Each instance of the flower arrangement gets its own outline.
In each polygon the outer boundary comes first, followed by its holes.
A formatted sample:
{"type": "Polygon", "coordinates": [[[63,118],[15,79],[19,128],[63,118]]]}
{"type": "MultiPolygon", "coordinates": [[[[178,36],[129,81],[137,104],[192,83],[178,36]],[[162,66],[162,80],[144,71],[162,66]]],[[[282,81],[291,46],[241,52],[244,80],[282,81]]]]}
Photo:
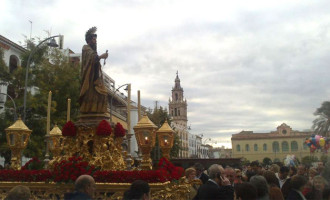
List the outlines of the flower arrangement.
{"type": "Polygon", "coordinates": [[[179,180],[184,174],[184,169],[181,167],[177,167],[174,165],[164,157],[162,157],[159,162],[158,164],[159,170],[163,170],[167,175],[168,178],[169,176],[169,180],[179,180]]]}
{"type": "Polygon", "coordinates": [[[144,171],[99,171],[95,172],[94,176],[93,176],[96,182],[107,183],[130,183],[136,180],[143,180],[150,183],[165,182],[169,180],[169,177],[166,177],[166,173],[163,172],[165,171],[159,170],[146,170],[144,171]]]}
{"type": "Polygon", "coordinates": [[[52,179],[52,175],[51,171],[47,170],[0,170],[0,182],[4,181],[8,181],[25,182],[47,182],[51,180],[52,179]]]}
{"type": "Polygon", "coordinates": [[[76,128],[73,122],[72,121],[68,121],[63,127],[62,131],[62,135],[65,136],[76,136],[76,128]]]}
{"type": "Polygon", "coordinates": [[[126,132],[122,125],[118,122],[115,127],[115,133],[114,131],[115,137],[124,137],[126,132]]]}
{"type": "Polygon", "coordinates": [[[80,157],[74,157],[71,157],[67,160],[63,160],[59,163],[55,164],[54,168],[53,173],[54,182],[65,182],[63,183],[73,182],[81,175],[85,174],[93,176],[94,172],[98,170],[95,166],[91,166],[85,161],[80,157]]]}
{"type": "Polygon", "coordinates": [[[174,166],[172,163],[165,158],[162,158],[158,164],[159,169],[155,170],[131,171],[101,171],[96,166],[90,165],[80,157],[71,157],[67,160],[63,160],[55,165],[53,171],[47,170],[26,170],[31,163],[36,162],[37,158],[33,161],[21,170],[0,170],[0,181],[31,182],[48,182],[53,181],[59,183],[73,183],[80,175],[87,174],[93,176],[96,182],[103,183],[130,183],[136,180],[143,180],[147,182],[152,183],[171,181],[175,181],[182,177],[184,172],[183,168],[174,166]]]}
{"type": "Polygon", "coordinates": [[[102,120],[99,124],[97,128],[96,135],[103,136],[109,136],[111,134],[112,130],[110,123],[105,120],[102,120]]]}
{"type": "Polygon", "coordinates": [[[37,157],[34,157],[28,161],[21,169],[22,170],[40,170],[44,168],[44,162],[39,160],[37,157]]]}

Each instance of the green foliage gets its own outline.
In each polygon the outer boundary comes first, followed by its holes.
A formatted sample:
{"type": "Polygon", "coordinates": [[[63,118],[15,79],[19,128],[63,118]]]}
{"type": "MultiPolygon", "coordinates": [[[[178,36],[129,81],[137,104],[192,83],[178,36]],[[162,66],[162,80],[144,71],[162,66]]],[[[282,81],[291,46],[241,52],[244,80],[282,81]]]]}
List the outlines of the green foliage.
{"type": "Polygon", "coordinates": [[[317,157],[315,156],[306,156],[302,158],[301,163],[307,166],[311,166],[313,162],[318,162],[319,161],[317,157]]]}
{"type": "Polygon", "coordinates": [[[246,166],[250,165],[250,161],[246,159],[245,159],[241,161],[242,166],[246,166]]]}
{"type": "MultiPolygon", "coordinates": [[[[37,157],[42,160],[45,153],[45,142],[44,137],[46,133],[46,122],[48,99],[49,91],[52,91],[51,113],[51,129],[56,123],[60,128],[66,123],[67,99],[71,98],[71,120],[77,119],[79,109],[78,98],[79,98],[80,78],[79,66],[76,66],[69,62],[69,58],[58,50],[50,48],[45,45],[40,45],[31,58],[29,73],[28,86],[33,87],[36,91],[36,95],[32,95],[28,89],[27,98],[26,120],[25,123],[32,131],[29,144],[22,154],[27,157],[37,157]]],[[[29,50],[21,55],[22,63],[22,67],[18,67],[11,75],[10,73],[11,78],[9,83],[13,88],[14,100],[18,108],[18,113],[22,113],[26,67],[28,58],[31,52],[36,46],[33,41],[26,41],[29,50]]],[[[5,156],[7,163],[10,156],[10,150],[8,155],[8,151],[6,144],[4,129],[13,124],[13,112],[11,112],[12,104],[9,100],[6,103],[6,111],[4,115],[0,115],[0,129],[1,133],[0,150],[1,156],[5,156]]],[[[0,68],[2,63],[0,58],[0,68]]]]}
{"type": "Polygon", "coordinates": [[[181,149],[181,144],[179,136],[177,133],[175,133],[174,138],[174,143],[172,148],[170,152],[170,156],[173,158],[177,157],[179,156],[179,152],[182,148],[181,149]]]}
{"type": "Polygon", "coordinates": [[[317,109],[314,113],[315,116],[319,116],[313,121],[313,125],[312,128],[316,134],[324,136],[327,136],[327,134],[330,130],[330,102],[328,101],[324,101],[319,109],[318,107],[317,109]]]}
{"type": "Polygon", "coordinates": [[[271,165],[272,164],[272,160],[268,157],[265,157],[263,160],[263,164],[266,165],[271,165]]]}

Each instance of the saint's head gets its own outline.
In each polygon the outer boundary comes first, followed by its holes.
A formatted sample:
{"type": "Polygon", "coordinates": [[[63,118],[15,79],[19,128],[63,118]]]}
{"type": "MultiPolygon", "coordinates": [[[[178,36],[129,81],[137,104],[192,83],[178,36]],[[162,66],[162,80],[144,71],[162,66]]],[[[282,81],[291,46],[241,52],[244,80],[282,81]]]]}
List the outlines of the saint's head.
{"type": "Polygon", "coordinates": [[[97,38],[97,34],[95,34],[97,30],[97,28],[95,27],[90,28],[86,33],[85,36],[85,40],[88,45],[91,46],[92,49],[96,51],[97,44],[96,40],[97,38]]]}

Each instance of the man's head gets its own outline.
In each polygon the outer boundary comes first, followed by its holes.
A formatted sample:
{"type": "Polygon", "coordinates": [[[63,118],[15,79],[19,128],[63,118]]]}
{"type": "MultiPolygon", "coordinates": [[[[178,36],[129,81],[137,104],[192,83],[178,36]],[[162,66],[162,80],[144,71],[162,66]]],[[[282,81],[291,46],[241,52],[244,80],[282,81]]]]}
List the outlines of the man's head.
{"type": "Polygon", "coordinates": [[[216,164],[211,165],[208,169],[208,172],[209,178],[215,181],[219,184],[221,183],[221,172],[220,165],[216,164]]]}
{"type": "Polygon", "coordinates": [[[249,200],[256,200],[257,198],[257,190],[255,186],[248,182],[243,182],[243,183],[235,185],[234,190],[234,199],[249,200]]]}
{"type": "Polygon", "coordinates": [[[225,175],[229,180],[232,185],[236,177],[236,174],[234,169],[230,167],[226,167],[225,170],[225,175]]]}
{"type": "Polygon", "coordinates": [[[196,171],[196,176],[199,177],[204,170],[204,168],[202,164],[200,163],[195,163],[193,167],[196,171]]]}
{"type": "Polygon", "coordinates": [[[299,175],[304,176],[306,172],[306,166],[302,164],[300,164],[297,169],[297,175],[299,175]]]}
{"type": "Polygon", "coordinates": [[[256,176],[252,176],[250,180],[250,183],[256,187],[257,189],[257,194],[258,198],[261,198],[268,195],[269,192],[267,183],[266,179],[262,176],[258,175],[254,175],[256,176]]]}
{"type": "Polygon", "coordinates": [[[290,184],[292,188],[298,190],[302,191],[307,182],[307,180],[304,176],[298,175],[294,175],[291,179],[290,184]]]}
{"type": "Polygon", "coordinates": [[[18,185],[14,187],[8,192],[6,199],[5,197],[5,200],[14,200],[18,199],[22,200],[26,200],[30,199],[30,194],[31,196],[30,189],[28,187],[20,185],[18,185]]]}
{"type": "Polygon", "coordinates": [[[279,177],[281,180],[282,180],[286,179],[289,174],[289,170],[290,171],[288,167],[287,166],[283,166],[280,168],[279,177]]]}
{"type": "Polygon", "coordinates": [[[323,171],[325,167],[324,166],[323,162],[318,162],[317,170],[320,175],[323,171]]]}
{"type": "Polygon", "coordinates": [[[254,171],[257,175],[259,172],[259,162],[258,161],[254,161],[252,162],[251,162],[250,166],[252,171],[254,171]]]}
{"type": "Polygon", "coordinates": [[[133,182],[130,187],[124,194],[124,199],[132,199],[147,200],[151,199],[150,192],[150,187],[148,183],[142,180],[137,180],[133,182]]]}
{"type": "Polygon", "coordinates": [[[82,175],[78,177],[75,182],[75,190],[88,195],[91,197],[95,196],[94,195],[95,189],[95,182],[93,177],[89,175],[82,175]]]}

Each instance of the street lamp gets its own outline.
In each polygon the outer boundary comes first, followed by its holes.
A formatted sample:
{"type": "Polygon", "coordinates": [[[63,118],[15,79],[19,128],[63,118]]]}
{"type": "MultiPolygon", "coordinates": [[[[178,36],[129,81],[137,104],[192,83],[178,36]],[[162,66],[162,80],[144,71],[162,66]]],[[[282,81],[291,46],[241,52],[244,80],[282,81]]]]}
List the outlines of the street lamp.
{"type": "MultiPolygon", "coordinates": [[[[2,93],[0,92],[1,95],[5,95],[9,97],[13,103],[14,109],[14,121],[18,120],[17,119],[16,105],[12,97],[9,95],[5,93],[2,93]]],[[[1,103],[3,103],[5,102],[1,100],[0,104],[1,103]]]]}
{"type": "Polygon", "coordinates": [[[25,82],[24,93],[24,97],[23,114],[23,121],[27,120],[26,119],[26,107],[27,89],[28,75],[28,71],[30,64],[31,59],[40,45],[49,40],[50,40],[50,42],[46,44],[51,47],[57,47],[59,46],[61,50],[63,46],[63,42],[64,36],[62,35],[55,35],[57,36],[52,36],[47,38],[42,41],[33,49],[28,58],[27,64],[26,67],[25,82]],[[60,45],[57,45],[55,39],[53,38],[58,37],[60,38],[60,45]]]}
{"type": "MultiPolygon", "coordinates": [[[[124,90],[127,90],[131,88],[128,88],[129,83],[125,84],[124,84],[120,86],[115,90],[111,96],[110,101],[110,122],[112,122],[112,113],[113,111],[112,106],[113,98],[115,95],[118,90],[119,92],[119,89],[125,86],[127,86],[124,90]]],[[[130,89],[128,92],[130,93],[130,89]]],[[[130,104],[130,102],[127,103],[130,104]]]]}
{"type": "Polygon", "coordinates": [[[128,86],[124,89],[128,91],[127,102],[127,108],[126,106],[127,112],[127,130],[128,132],[126,136],[128,145],[127,153],[127,157],[126,161],[128,169],[132,168],[131,167],[131,163],[132,161],[130,151],[131,153],[131,135],[132,137],[131,130],[131,85],[129,82],[128,84],[124,84],[118,87],[113,93],[113,95],[111,95],[110,106],[110,122],[112,122],[112,111],[113,111],[112,107],[113,97],[119,89],[123,87],[124,86],[128,86]]]}

